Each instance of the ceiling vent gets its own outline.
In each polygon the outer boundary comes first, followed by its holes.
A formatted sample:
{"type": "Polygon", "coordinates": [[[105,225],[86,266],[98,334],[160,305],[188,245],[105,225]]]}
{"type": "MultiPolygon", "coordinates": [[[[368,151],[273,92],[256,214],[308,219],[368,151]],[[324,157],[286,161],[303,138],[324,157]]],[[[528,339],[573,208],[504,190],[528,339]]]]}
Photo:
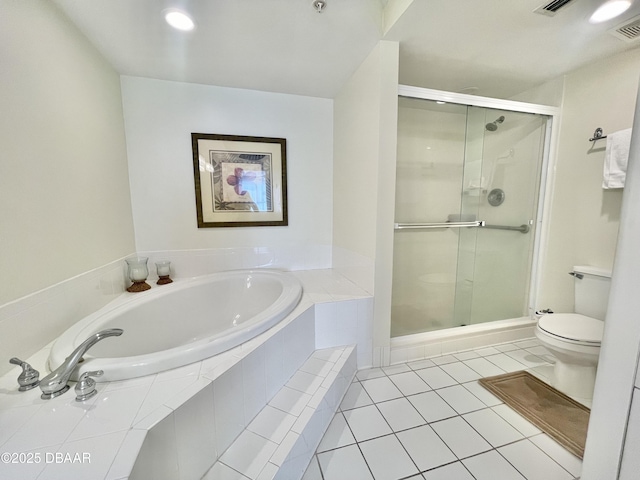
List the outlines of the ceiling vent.
{"type": "Polygon", "coordinates": [[[640,38],[640,15],[638,15],[613,28],[609,30],[609,33],[626,42],[632,42],[640,38]]]}
{"type": "Polygon", "coordinates": [[[562,8],[574,0],[553,0],[545,5],[541,6],[534,10],[534,12],[548,16],[553,16],[562,8]]]}

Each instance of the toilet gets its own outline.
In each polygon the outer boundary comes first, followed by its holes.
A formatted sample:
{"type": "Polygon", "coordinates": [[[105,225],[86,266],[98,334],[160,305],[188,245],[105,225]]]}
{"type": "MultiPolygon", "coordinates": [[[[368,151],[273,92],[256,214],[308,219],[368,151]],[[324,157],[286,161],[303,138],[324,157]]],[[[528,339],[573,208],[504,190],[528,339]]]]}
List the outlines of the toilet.
{"type": "Polygon", "coordinates": [[[555,388],[570,396],[588,400],[592,398],[600,349],[603,333],[605,315],[608,302],[611,276],[611,272],[600,268],[588,266],[576,266],[570,274],[574,276],[575,294],[575,313],[556,313],[543,315],[538,321],[535,332],[536,337],[556,358],[551,383],[555,388]]]}

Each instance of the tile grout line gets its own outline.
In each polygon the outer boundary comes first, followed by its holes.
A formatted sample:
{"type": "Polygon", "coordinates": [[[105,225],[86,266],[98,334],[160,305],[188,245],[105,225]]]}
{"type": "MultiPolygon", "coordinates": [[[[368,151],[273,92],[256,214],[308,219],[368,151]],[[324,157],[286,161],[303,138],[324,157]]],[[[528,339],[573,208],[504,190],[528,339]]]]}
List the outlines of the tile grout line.
{"type": "MultiPolygon", "coordinates": [[[[432,422],[428,422],[422,415],[418,410],[417,412],[425,423],[422,425],[412,427],[398,431],[401,432],[407,431],[427,426],[429,426],[434,433],[453,455],[457,461],[449,463],[461,462],[462,458],[458,457],[451,449],[451,448],[441,437],[436,430],[431,427],[431,424],[440,422],[454,418],[461,417],[463,421],[468,424],[464,418],[463,419],[461,414],[452,406],[439,394],[438,394],[437,390],[440,390],[444,388],[449,388],[455,386],[461,386],[464,388],[461,383],[456,380],[456,379],[452,377],[457,383],[456,385],[451,385],[443,387],[439,389],[433,389],[424,379],[420,379],[431,389],[430,391],[435,393],[443,401],[457,414],[450,417],[446,417],[432,422]]],[[[397,435],[398,432],[395,431],[388,422],[388,421],[378,407],[378,403],[385,403],[383,402],[373,402],[373,404],[376,408],[391,430],[393,436],[394,435],[417,469],[420,475],[425,472],[434,469],[429,469],[422,471],[418,466],[413,458],[406,449],[406,448],[397,435]]],[[[396,399],[403,398],[407,400],[411,403],[408,397],[419,395],[421,393],[428,393],[426,392],[421,392],[416,394],[410,395],[406,395],[399,389],[398,389],[402,395],[401,397],[397,397],[396,399]]],[[[477,432],[480,436],[486,443],[492,447],[491,449],[484,452],[477,453],[478,455],[482,453],[486,453],[492,449],[495,449],[491,443],[486,440],[479,432],[477,432]]],[[[491,408],[483,402],[479,399],[478,399],[485,407],[481,409],[475,410],[473,411],[478,411],[491,408]]],[[[377,438],[382,438],[391,434],[386,434],[388,435],[383,435],[365,440],[368,441],[373,440],[377,438]]],[[[443,464],[433,468],[439,468],[448,464],[443,464]]],[[[462,360],[458,360],[455,362],[450,363],[462,363],[462,360]]],[[[391,375],[386,375],[386,372],[384,372],[388,379],[391,375]]],[[[362,388],[368,393],[366,389],[363,385],[362,388]]],[[[356,438],[356,443],[359,447],[359,443],[356,438]]],[[[386,401],[396,400],[394,399],[390,399],[386,401]]],[[[428,368],[436,368],[434,367],[425,367],[428,368]]],[[[445,370],[440,369],[445,373],[445,370]]],[[[472,429],[474,428],[470,425],[469,425],[472,429]]],[[[470,391],[469,394],[473,395],[470,391]]],[[[378,378],[383,378],[381,377],[375,377],[378,378]]],[[[390,379],[392,383],[394,382],[390,379]]],[[[470,411],[466,413],[471,413],[470,411]]],[[[361,450],[362,455],[364,455],[361,450]]],[[[468,458],[467,456],[463,458],[468,458]]],[[[411,370],[414,372],[416,371],[411,370]]],[[[476,398],[478,397],[473,396],[476,398]]],[[[366,456],[365,461],[366,463],[366,456]]],[[[355,440],[355,434],[354,437],[355,440]]],[[[440,366],[435,366],[438,367],[440,366]]],[[[358,407],[361,408],[363,407],[358,407]]],[[[348,421],[347,424],[348,426],[348,421]]]]}

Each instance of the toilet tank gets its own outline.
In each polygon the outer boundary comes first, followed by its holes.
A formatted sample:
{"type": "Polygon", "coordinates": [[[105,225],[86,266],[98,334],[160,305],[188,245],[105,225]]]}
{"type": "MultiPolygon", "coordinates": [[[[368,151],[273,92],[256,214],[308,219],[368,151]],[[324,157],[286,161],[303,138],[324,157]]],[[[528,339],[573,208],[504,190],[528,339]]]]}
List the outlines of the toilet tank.
{"type": "Polygon", "coordinates": [[[584,315],[597,319],[604,320],[608,303],[611,278],[611,271],[597,267],[587,266],[574,266],[574,273],[577,274],[574,278],[575,290],[575,312],[584,315]],[[578,277],[582,274],[582,278],[578,277]]]}

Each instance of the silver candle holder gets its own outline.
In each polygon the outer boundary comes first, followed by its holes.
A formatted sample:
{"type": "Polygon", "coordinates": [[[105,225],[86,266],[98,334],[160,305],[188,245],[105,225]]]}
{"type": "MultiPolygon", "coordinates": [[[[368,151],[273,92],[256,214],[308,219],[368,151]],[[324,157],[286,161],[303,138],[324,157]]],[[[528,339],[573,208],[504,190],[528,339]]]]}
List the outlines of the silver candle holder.
{"type": "Polygon", "coordinates": [[[140,292],[148,290],[152,287],[146,283],[146,279],[148,278],[149,272],[147,267],[148,257],[133,257],[125,260],[128,266],[128,275],[133,284],[126,289],[129,292],[140,292]]]}
{"type": "Polygon", "coordinates": [[[162,285],[171,283],[174,281],[170,277],[171,272],[170,261],[159,261],[155,263],[157,271],[158,277],[157,285],[162,285]]]}

